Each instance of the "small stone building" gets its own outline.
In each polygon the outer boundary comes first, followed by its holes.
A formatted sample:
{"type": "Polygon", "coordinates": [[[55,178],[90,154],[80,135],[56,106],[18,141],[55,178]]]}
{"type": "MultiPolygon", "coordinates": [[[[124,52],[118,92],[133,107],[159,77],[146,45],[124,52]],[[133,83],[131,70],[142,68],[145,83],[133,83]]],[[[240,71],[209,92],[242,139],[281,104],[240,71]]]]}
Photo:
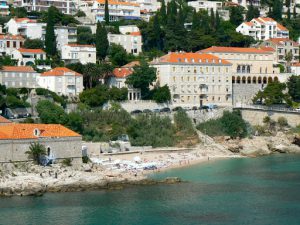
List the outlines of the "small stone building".
{"type": "Polygon", "coordinates": [[[29,159],[26,153],[29,149],[30,144],[37,142],[44,145],[46,149],[47,157],[57,160],[68,158],[72,159],[72,163],[81,162],[82,155],[81,150],[82,143],[82,139],[81,135],[61,125],[55,124],[22,124],[8,123],[5,125],[4,123],[0,128],[0,163],[14,162],[19,161],[28,161],[29,159]]]}

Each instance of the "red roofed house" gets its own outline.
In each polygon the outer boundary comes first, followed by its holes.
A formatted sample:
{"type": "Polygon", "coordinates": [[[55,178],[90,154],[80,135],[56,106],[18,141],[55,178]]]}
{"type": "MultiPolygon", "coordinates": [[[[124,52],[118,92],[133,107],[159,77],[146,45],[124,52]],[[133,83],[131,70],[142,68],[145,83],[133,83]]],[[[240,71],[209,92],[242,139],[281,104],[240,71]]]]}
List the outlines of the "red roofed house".
{"type": "Polygon", "coordinates": [[[150,64],[157,69],[157,83],[161,86],[168,85],[171,92],[171,100],[174,105],[199,106],[209,104],[214,104],[226,106],[232,106],[232,84],[231,80],[232,74],[231,70],[233,65],[229,61],[220,58],[214,55],[209,54],[178,52],[171,52],[159,58],[154,59],[150,64]]]}
{"type": "Polygon", "coordinates": [[[7,125],[13,122],[11,122],[11,121],[1,116],[0,117],[0,126],[7,125]]]}
{"type": "Polygon", "coordinates": [[[249,22],[244,22],[237,27],[236,31],[244,35],[247,35],[252,37],[256,40],[267,40],[271,38],[289,38],[289,31],[283,26],[271,18],[265,17],[257,17],[259,18],[254,18],[249,22]]]}
{"type": "Polygon", "coordinates": [[[5,55],[10,55],[12,51],[21,47],[22,47],[25,40],[22,36],[18,35],[4,34],[0,34],[0,56],[5,55]]]}
{"type": "Polygon", "coordinates": [[[39,85],[39,86],[57,93],[57,94],[61,95],[72,96],[76,96],[80,94],[83,90],[83,78],[82,74],[76,72],[69,69],[65,67],[58,67],[53,69],[52,69],[43,73],[39,75],[37,81],[39,85]]]}
{"type": "Polygon", "coordinates": [[[299,60],[299,44],[288,38],[272,38],[263,42],[262,42],[260,46],[265,47],[271,47],[275,50],[276,54],[276,62],[282,64],[286,64],[286,60],[285,58],[288,53],[291,52],[292,56],[292,63],[300,61],[299,60]]]}
{"type": "Polygon", "coordinates": [[[34,88],[38,87],[37,80],[38,73],[31,67],[29,66],[3,66],[1,70],[0,71],[0,84],[4,85],[8,88],[12,87],[15,88],[19,88],[23,87],[30,88],[34,88]]]}
{"type": "Polygon", "coordinates": [[[2,125],[0,131],[0,163],[6,162],[27,161],[29,160],[28,156],[25,152],[29,150],[30,144],[38,142],[45,146],[46,150],[47,157],[50,159],[60,160],[62,159],[69,158],[73,159],[73,163],[78,163],[82,161],[81,159],[82,155],[81,151],[82,139],[81,135],[61,125],[55,124],[21,124],[9,123],[6,125],[2,125]]]}
{"type": "Polygon", "coordinates": [[[50,65],[46,66],[42,66],[43,64],[38,62],[38,61],[43,62],[43,60],[46,60],[46,52],[45,52],[41,49],[32,49],[18,48],[20,49],[16,49],[11,53],[12,59],[18,60],[18,65],[21,66],[31,66],[36,64],[38,65],[42,64],[40,69],[44,68],[47,69],[51,68],[51,66],[50,65]]]}
{"type": "Polygon", "coordinates": [[[92,45],[71,44],[70,44],[65,44],[67,45],[62,46],[61,51],[61,59],[65,61],[67,63],[73,63],[80,62],[83,64],[92,63],[96,63],[96,47],[92,45]]]}
{"type": "Polygon", "coordinates": [[[127,85],[125,82],[126,82],[126,78],[133,73],[133,68],[135,65],[139,65],[139,61],[134,61],[132,62],[127,64],[119,68],[115,68],[112,75],[108,77],[107,82],[107,83],[109,87],[126,88],[128,89],[128,100],[133,101],[142,99],[141,98],[141,90],[139,89],[137,89],[127,85]]]}
{"type": "Polygon", "coordinates": [[[33,39],[42,39],[43,35],[43,27],[47,26],[46,25],[46,23],[38,23],[37,20],[35,20],[27,18],[12,18],[6,23],[5,27],[8,32],[9,33],[13,35],[21,35],[28,38],[33,39]]]}
{"type": "Polygon", "coordinates": [[[276,64],[276,57],[275,52],[273,48],[250,48],[228,47],[222,47],[212,46],[212,47],[199,51],[199,53],[207,53],[215,55],[219,57],[232,63],[232,74],[231,74],[233,86],[233,100],[234,104],[241,103],[252,103],[253,96],[270,81],[279,80],[279,69],[276,64]]]}

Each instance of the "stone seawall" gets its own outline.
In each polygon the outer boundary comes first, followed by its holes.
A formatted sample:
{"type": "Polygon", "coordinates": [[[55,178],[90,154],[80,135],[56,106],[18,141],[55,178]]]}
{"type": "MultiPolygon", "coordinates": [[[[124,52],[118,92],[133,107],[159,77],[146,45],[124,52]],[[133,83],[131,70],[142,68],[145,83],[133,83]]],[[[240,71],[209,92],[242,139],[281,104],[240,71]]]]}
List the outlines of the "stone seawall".
{"type": "Polygon", "coordinates": [[[278,118],[283,117],[287,119],[289,125],[293,127],[300,125],[300,113],[296,112],[288,112],[268,110],[258,109],[253,109],[239,108],[242,114],[243,119],[250,123],[252,125],[262,125],[263,123],[263,119],[268,116],[273,120],[277,122],[278,118]]]}

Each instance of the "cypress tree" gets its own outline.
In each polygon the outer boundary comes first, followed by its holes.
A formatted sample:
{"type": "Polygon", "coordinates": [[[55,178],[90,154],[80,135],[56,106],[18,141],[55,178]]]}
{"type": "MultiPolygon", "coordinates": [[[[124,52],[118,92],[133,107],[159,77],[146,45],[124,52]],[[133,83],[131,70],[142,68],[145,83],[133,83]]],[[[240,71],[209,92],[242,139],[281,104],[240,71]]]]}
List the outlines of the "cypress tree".
{"type": "Polygon", "coordinates": [[[210,24],[212,29],[215,29],[215,18],[213,9],[211,7],[210,14],[210,24]]]}
{"type": "Polygon", "coordinates": [[[193,32],[195,30],[197,30],[201,28],[201,25],[200,20],[198,15],[199,15],[194,9],[192,20],[192,28],[193,32]]]}
{"type": "Polygon", "coordinates": [[[293,11],[293,18],[296,18],[297,16],[296,10],[296,6],[294,6],[293,11]]]}
{"type": "Polygon", "coordinates": [[[48,12],[47,21],[45,39],[45,47],[46,53],[50,56],[54,56],[56,53],[56,40],[55,36],[54,27],[55,7],[51,6],[50,8],[49,6],[48,12]]]}
{"type": "Polygon", "coordinates": [[[167,21],[167,15],[165,2],[166,1],[162,0],[160,11],[160,14],[161,24],[165,25],[167,21]]]}
{"type": "Polygon", "coordinates": [[[287,20],[290,21],[291,17],[290,7],[289,9],[288,7],[287,16],[287,20]]]}
{"type": "Polygon", "coordinates": [[[289,0],[285,0],[285,4],[287,8],[288,7],[289,9],[291,1],[289,0]]]}
{"type": "Polygon", "coordinates": [[[96,39],[96,50],[98,59],[103,60],[104,60],[107,55],[109,44],[107,36],[107,32],[104,26],[103,27],[99,21],[97,22],[96,39]]]}
{"type": "Polygon", "coordinates": [[[105,22],[108,26],[109,22],[109,11],[108,4],[108,0],[105,0],[105,22]]]}
{"type": "Polygon", "coordinates": [[[162,31],[160,27],[158,16],[157,13],[154,17],[153,24],[154,40],[155,46],[156,44],[157,49],[162,50],[163,48],[162,31]]]}
{"type": "Polygon", "coordinates": [[[274,0],[273,6],[272,9],[272,18],[278,21],[282,20],[282,6],[283,8],[282,1],[280,0],[274,0]]]}
{"type": "Polygon", "coordinates": [[[221,21],[218,11],[216,11],[216,19],[215,17],[216,30],[218,30],[220,26],[221,21]]]}

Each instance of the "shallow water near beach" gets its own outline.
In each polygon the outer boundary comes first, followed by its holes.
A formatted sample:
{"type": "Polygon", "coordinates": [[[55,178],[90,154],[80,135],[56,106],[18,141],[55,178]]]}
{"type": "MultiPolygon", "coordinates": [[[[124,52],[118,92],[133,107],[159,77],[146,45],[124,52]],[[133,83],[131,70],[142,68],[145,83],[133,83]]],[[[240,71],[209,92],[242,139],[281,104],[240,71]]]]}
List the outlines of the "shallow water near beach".
{"type": "Polygon", "coordinates": [[[66,225],[70,224],[83,225],[99,224],[108,225],[146,225],[150,224],[167,225],[217,224],[240,225],[245,224],[300,225],[300,155],[276,155],[267,157],[231,159],[213,161],[185,168],[176,169],[153,175],[156,179],[171,176],[177,176],[189,182],[172,185],[162,185],[142,187],[132,187],[115,191],[97,191],[93,192],[45,194],[41,197],[22,197],[0,198],[0,224],[59,224],[66,225]]]}

